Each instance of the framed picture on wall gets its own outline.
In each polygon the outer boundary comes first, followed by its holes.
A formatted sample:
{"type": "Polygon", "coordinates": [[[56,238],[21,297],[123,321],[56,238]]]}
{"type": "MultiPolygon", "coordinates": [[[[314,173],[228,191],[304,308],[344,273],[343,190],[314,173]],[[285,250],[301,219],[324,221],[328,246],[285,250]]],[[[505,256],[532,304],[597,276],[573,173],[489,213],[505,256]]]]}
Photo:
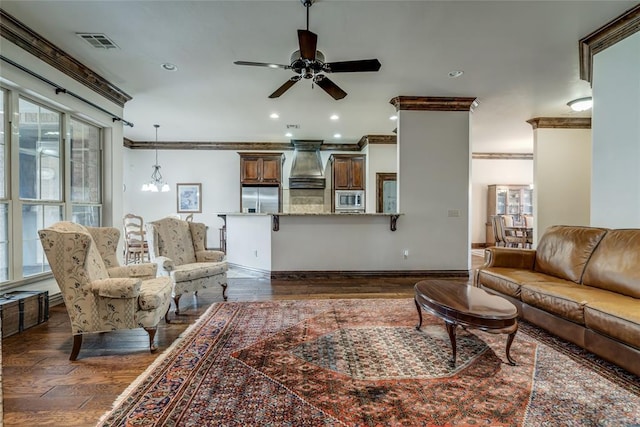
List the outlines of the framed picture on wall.
{"type": "Polygon", "coordinates": [[[201,198],[201,183],[179,183],[177,186],[177,213],[202,213],[201,198]]]}

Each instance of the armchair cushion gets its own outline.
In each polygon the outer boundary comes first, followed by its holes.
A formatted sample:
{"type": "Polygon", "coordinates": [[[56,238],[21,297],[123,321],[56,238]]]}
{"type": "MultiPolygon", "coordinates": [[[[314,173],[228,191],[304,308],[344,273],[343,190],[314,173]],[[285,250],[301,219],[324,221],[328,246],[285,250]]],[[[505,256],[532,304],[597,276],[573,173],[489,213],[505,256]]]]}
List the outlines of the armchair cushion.
{"type": "Polygon", "coordinates": [[[214,276],[220,274],[224,274],[226,271],[226,263],[212,263],[198,262],[200,263],[189,264],[177,266],[175,270],[172,272],[172,276],[176,282],[182,282],[214,276]]]}
{"type": "Polygon", "coordinates": [[[224,252],[212,250],[204,250],[200,251],[196,251],[196,258],[198,263],[205,262],[219,262],[223,261],[225,255],[224,252]]]}
{"type": "Polygon", "coordinates": [[[115,298],[134,298],[139,296],[142,281],[140,279],[130,278],[111,278],[107,279],[95,280],[91,282],[91,287],[92,291],[102,297],[115,298]]]}
{"type": "Polygon", "coordinates": [[[120,266],[109,268],[107,269],[108,273],[111,278],[123,278],[130,277],[143,279],[150,279],[156,277],[157,271],[157,265],[153,263],[146,263],[142,264],[133,264],[125,266],[120,266]]]}

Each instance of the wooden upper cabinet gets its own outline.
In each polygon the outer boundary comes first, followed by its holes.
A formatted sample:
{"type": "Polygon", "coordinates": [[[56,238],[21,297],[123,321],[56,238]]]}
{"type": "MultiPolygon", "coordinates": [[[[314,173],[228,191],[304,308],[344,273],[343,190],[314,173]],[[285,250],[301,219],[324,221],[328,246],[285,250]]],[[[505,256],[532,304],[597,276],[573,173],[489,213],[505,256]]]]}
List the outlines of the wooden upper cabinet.
{"type": "Polygon", "coordinates": [[[240,153],[240,164],[241,184],[252,185],[280,185],[282,180],[282,165],[284,158],[282,153],[240,153]]]}
{"type": "Polygon", "coordinates": [[[348,155],[336,154],[331,156],[332,167],[333,171],[333,189],[338,190],[365,190],[365,159],[364,155],[348,155]]]}

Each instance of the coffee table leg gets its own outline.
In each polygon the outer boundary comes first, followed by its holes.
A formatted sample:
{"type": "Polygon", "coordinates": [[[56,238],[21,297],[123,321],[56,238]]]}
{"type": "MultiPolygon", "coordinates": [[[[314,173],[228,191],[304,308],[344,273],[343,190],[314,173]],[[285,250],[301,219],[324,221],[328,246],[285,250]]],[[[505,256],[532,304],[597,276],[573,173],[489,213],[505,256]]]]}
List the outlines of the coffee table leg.
{"type": "Polygon", "coordinates": [[[517,328],[516,330],[508,335],[506,347],[506,356],[508,361],[511,366],[515,366],[516,365],[515,360],[511,358],[510,353],[510,349],[515,336],[517,332],[517,328]]]}
{"type": "Polygon", "coordinates": [[[421,308],[417,300],[415,298],[414,300],[415,304],[417,309],[419,318],[419,322],[416,326],[416,329],[419,330],[421,326],[422,322],[422,317],[421,308]]]}
{"type": "Polygon", "coordinates": [[[446,328],[451,342],[453,356],[452,357],[451,365],[455,366],[456,358],[456,330],[457,324],[455,323],[451,323],[447,321],[445,321],[446,328]]]}

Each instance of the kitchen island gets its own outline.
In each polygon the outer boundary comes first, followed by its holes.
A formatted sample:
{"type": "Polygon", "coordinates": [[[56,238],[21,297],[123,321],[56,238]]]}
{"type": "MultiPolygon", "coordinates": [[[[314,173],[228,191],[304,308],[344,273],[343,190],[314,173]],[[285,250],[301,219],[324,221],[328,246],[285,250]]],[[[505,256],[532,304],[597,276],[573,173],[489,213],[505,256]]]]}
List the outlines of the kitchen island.
{"type": "MultiPolygon", "coordinates": [[[[401,234],[394,230],[402,228],[402,214],[362,213],[284,213],[272,214],[250,213],[227,213],[218,215],[226,220],[227,246],[227,259],[230,264],[262,272],[275,278],[299,275],[314,275],[332,273],[347,273],[365,275],[401,274],[408,271],[418,274],[442,273],[442,271],[426,271],[420,268],[420,263],[410,258],[410,248],[401,234]]],[[[468,270],[446,273],[463,276],[468,275],[468,270]]]]}

